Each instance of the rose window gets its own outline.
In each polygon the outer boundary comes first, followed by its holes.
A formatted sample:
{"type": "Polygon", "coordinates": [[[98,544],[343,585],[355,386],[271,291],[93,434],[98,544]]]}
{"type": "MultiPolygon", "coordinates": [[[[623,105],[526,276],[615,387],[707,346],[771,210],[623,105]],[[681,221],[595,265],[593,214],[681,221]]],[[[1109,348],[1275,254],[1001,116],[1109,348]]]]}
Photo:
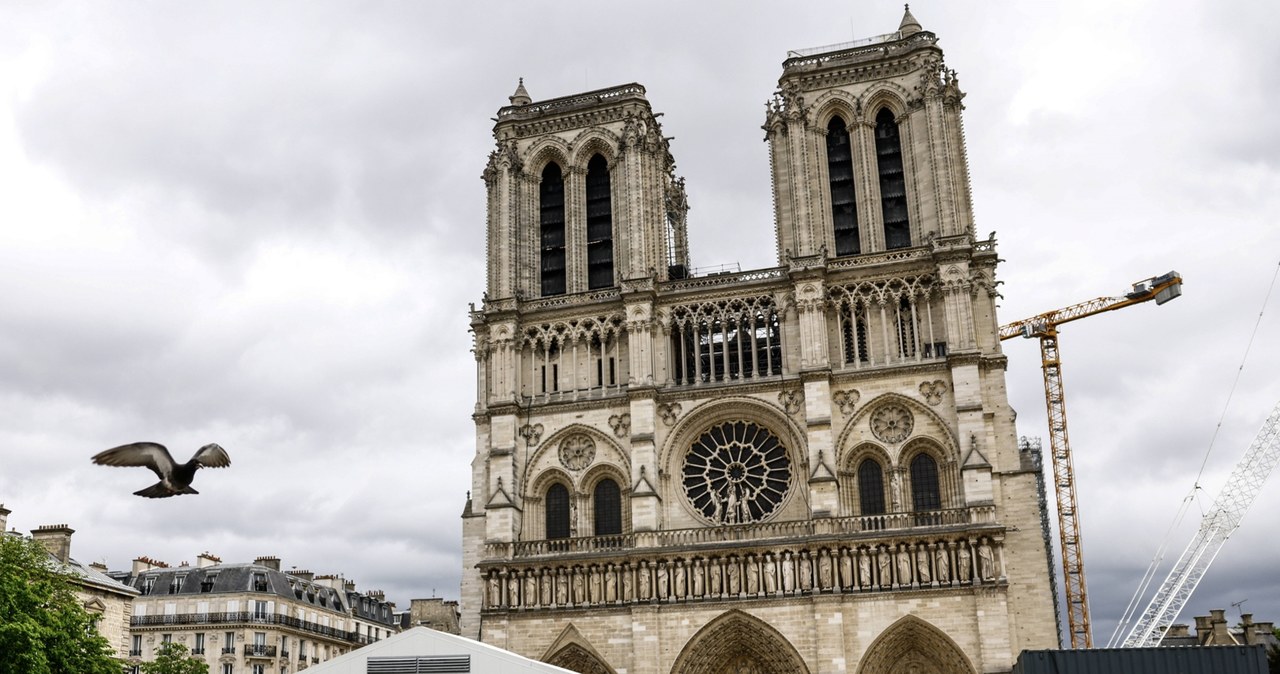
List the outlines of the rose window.
{"type": "Polygon", "coordinates": [[[912,413],[905,407],[896,403],[890,403],[882,406],[873,413],[870,423],[873,434],[882,441],[893,444],[905,440],[911,433],[914,423],[912,413]]]}
{"type": "Polygon", "coordinates": [[[786,449],[770,431],[752,422],[734,421],[713,426],[695,440],[685,458],[683,469],[683,479],[686,496],[697,511],[716,524],[735,524],[762,521],[775,512],[788,492],[791,480],[791,468],[786,449]]]}

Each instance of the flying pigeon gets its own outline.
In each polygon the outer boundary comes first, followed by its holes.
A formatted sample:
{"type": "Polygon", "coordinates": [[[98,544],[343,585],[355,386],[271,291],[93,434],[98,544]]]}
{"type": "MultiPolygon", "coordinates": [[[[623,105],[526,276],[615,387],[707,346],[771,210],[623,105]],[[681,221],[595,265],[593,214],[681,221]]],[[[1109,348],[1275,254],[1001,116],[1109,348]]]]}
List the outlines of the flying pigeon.
{"type": "Polygon", "coordinates": [[[188,462],[180,465],[176,463],[166,448],[161,444],[149,442],[137,442],[106,450],[91,458],[94,464],[113,466],[144,466],[152,470],[161,481],[134,494],[149,498],[162,498],[185,494],[199,493],[190,486],[198,469],[202,467],[221,468],[230,466],[230,458],[223,448],[216,444],[208,444],[199,449],[188,462]]]}

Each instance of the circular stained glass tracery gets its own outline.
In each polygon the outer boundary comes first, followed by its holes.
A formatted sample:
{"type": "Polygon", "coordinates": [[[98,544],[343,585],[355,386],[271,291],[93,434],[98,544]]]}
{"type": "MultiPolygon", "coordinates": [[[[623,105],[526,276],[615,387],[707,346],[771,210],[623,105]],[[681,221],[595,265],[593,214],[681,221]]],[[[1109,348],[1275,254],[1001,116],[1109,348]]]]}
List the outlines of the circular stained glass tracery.
{"type": "Polygon", "coordinates": [[[749,421],[730,421],[711,427],[695,440],[685,458],[683,469],[684,490],[691,504],[705,517],[718,524],[737,524],[761,521],[771,515],[780,505],[788,491],[791,479],[791,467],[785,446],[767,429],[749,421]]]}

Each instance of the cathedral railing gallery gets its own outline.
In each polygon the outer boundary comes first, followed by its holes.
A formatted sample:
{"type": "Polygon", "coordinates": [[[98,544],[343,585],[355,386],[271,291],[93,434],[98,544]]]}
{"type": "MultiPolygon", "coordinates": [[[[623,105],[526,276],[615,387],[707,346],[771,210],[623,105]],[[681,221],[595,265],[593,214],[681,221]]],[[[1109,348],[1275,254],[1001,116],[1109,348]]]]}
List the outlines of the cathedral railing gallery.
{"type": "Polygon", "coordinates": [[[486,581],[485,610],[542,609],[671,601],[729,600],[778,595],[949,589],[1003,581],[1003,528],[994,523],[994,506],[974,506],[946,510],[788,522],[775,522],[594,537],[487,544],[482,573],[486,581]],[[619,552],[626,552],[625,561],[618,561],[619,552]]]}

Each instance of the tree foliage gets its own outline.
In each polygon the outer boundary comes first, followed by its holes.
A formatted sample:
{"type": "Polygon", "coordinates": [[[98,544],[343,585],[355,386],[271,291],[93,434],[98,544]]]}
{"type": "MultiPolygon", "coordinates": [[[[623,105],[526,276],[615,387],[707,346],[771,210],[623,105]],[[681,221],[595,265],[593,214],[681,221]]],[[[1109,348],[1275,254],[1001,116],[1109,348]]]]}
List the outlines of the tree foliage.
{"type": "Polygon", "coordinates": [[[155,651],[155,660],[141,664],[141,671],[145,674],[209,674],[208,666],[203,660],[189,655],[187,647],[181,644],[171,642],[161,644],[155,651]]]}
{"type": "Polygon", "coordinates": [[[98,618],[85,610],[77,596],[71,578],[58,568],[40,543],[17,536],[0,533],[0,654],[0,674],[119,674],[122,666],[114,656],[108,640],[98,633],[95,625],[98,618]]]}

